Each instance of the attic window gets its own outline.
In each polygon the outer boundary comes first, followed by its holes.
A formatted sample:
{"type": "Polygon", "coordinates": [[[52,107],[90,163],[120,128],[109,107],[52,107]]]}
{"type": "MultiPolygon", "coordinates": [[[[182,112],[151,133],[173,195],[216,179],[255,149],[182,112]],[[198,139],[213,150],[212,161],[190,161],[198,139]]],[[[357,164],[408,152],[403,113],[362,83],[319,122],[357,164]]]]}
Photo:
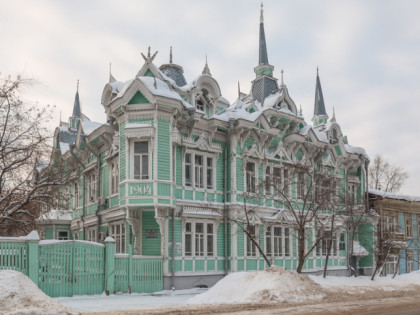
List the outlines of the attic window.
{"type": "Polygon", "coordinates": [[[277,103],[276,108],[279,110],[284,108],[287,109],[291,110],[290,106],[283,100],[283,101],[277,103]]]}
{"type": "Polygon", "coordinates": [[[338,142],[338,134],[336,129],[332,129],[332,132],[330,142],[333,143],[333,144],[338,142]]]}
{"type": "Polygon", "coordinates": [[[204,111],[204,102],[200,99],[199,98],[196,102],[196,108],[202,111],[204,111]]]}

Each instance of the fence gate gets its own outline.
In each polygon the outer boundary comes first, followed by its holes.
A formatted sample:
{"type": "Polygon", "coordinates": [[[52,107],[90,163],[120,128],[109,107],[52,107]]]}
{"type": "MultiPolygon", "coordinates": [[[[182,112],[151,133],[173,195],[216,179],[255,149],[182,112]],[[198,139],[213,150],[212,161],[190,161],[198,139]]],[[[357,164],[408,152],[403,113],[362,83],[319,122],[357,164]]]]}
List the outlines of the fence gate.
{"type": "Polygon", "coordinates": [[[104,266],[104,245],[81,241],[62,241],[64,242],[39,241],[39,287],[43,292],[52,297],[95,294],[101,294],[104,290],[105,267],[104,266]]]}

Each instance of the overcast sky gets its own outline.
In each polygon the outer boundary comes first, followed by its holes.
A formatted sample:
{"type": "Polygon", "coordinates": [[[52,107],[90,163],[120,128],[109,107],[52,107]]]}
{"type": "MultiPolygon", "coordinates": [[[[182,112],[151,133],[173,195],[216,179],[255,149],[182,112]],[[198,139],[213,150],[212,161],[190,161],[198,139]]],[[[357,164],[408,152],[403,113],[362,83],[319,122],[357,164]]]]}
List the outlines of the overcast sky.
{"type": "MultiPolygon", "coordinates": [[[[159,50],[155,62],[158,66],[169,61],[169,47],[173,46],[173,62],[183,66],[188,83],[201,74],[207,53],[211,74],[218,81],[224,95],[231,103],[236,99],[238,80],[243,92],[249,92],[258,58],[259,1],[196,0],[110,1],[42,1],[0,0],[0,71],[2,75],[22,73],[38,80],[39,84],[27,93],[27,97],[41,106],[46,104],[57,105],[54,123],[58,124],[60,112],[64,121],[72,114],[77,79],[81,80],[79,89],[83,112],[94,121],[105,122],[104,110],[100,103],[103,89],[108,80],[110,61],[113,75],[117,80],[124,81],[133,78],[143,63],[141,52],[146,53],[150,44],[152,52],[159,50]]],[[[364,147],[372,159],[378,153],[407,170],[410,176],[401,193],[420,196],[420,1],[394,0],[359,1],[265,0],[264,4],[265,26],[269,63],[275,67],[274,74],[278,79],[283,68],[285,82],[295,103],[302,106],[305,119],[309,123],[313,114],[316,69],[318,65],[327,112],[331,118],[334,106],[337,120],[351,145],[364,147]]]]}

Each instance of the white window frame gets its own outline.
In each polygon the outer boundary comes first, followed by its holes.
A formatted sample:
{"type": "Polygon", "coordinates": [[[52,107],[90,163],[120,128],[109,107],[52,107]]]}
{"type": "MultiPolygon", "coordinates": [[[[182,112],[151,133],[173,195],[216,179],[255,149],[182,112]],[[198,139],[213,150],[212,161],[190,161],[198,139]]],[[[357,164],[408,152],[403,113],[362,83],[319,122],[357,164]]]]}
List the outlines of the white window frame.
{"type": "MultiPolygon", "coordinates": [[[[245,232],[244,233],[244,242],[245,250],[244,252],[246,257],[250,257],[253,258],[257,257],[257,248],[255,244],[254,244],[245,232]]],[[[258,243],[259,237],[259,225],[250,225],[250,227],[254,229],[254,238],[258,243]]],[[[245,230],[247,227],[248,226],[244,226],[245,230]]]]}
{"type": "Polygon", "coordinates": [[[290,196],[290,182],[287,182],[289,178],[290,174],[288,169],[283,166],[285,165],[277,164],[270,164],[265,167],[265,178],[266,182],[265,189],[265,194],[270,196],[277,197],[281,196],[278,190],[279,188],[286,197],[290,196]],[[275,176],[275,170],[279,170],[278,176],[275,176]],[[273,188],[277,185],[278,189],[273,188]]]}
{"type": "Polygon", "coordinates": [[[404,220],[405,224],[405,234],[406,238],[408,238],[412,239],[413,237],[413,220],[412,213],[406,213],[405,216],[404,220]]]}
{"type": "Polygon", "coordinates": [[[244,172],[244,191],[250,193],[254,193],[256,192],[257,174],[257,162],[253,161],[244,161],[244,167],[245,165],[244,172]],[[254,169],[252,170],[248,170],[248,163],[249,165],[253,164],[254,169]]]}
{"type": "Polygon", "coordinates": [[[97,195],[96,197],[97,191],[97,174],[95,170],[94,170],[90,172],[88,176],[88,203],[93,203],[96,201],[97,195]]]}
{"type": "Polygon", "coordinates": [[[147,139],[137,138],[135,139],[131,139],[129,143],[130,151],[130,178],[137,181],[147,181],[151,180],[152,158],[151,151],[152,153],[152,144],[150,140],[151,139],[147,139]],[[147,143],[147,153],[135,153],[135,143],[143,143],[141,142],[147,143]],[[140,172],[139,177],[141,178],[135,178],[135,157],[137,154],[141,156],[140,167],[140,172]],[[147,155],[148,161],[148,170],[147,175],[142,175],[142,160],[144,155],[147,155]],[[142,178],[143,176],[147,176],[147,178],[142,178]]]}
{"type": "Polygon", "coordinates": [[[88,228],[86,232],[87,232],[87,239],[88,241],[97,242],[97,228],[95,227],[91,228],[88,228]]]}
{"type": "Polygon", "coordinates": [[[114,238],[115,242],[115,253],[126,253],[126,237],[127,233],[125,223],[123,222],[117,222],[109,224],[109,235],[114,238]]]}
{"type": "Polygon", "coordinates": [[[296,175],[296,198],[300,200],[304,200],[307,187],[306,189],[306,177],[304,172],[297,172],[296,175]],[[301,177],[303,178],[300,178],[301,177]]]}
{"type": "Polygon", "coordinates": [[[69,231],[65,230],[57,230],[57,240],[70,240],[70,235],[69,231]],[[60,233],[66,233],[66,236],[64,237],[60,237],[60,233]]]}
{"type": "Polygon", "coordinates": [[[114,159],[111,164],[110,172],[110,176],[111,190],[110,188],[111,195],[113,195],[118,194],[119,190],[119,166],[118,159],[114,159]]]}
{"type": "MultiPolygon", "coordinates": [[[[332,246],[331,251],[329,256],[332,257],[337,257],[339,254],[339,245],[341,234],[341,232],[339,237],[338,235],[338,231],[324,230],[324,234],[321,239],[318,243],[315,249],[315,253],[317,257],[324,257],[327,255],[328,249],[328,243],[331,238],[332,238],[332,246]],[[329,233],[326,236],[325,233],[329,233]]],[[[319,229],[320,230],[316,230],[316,240],[320,237],[320,233],[323,231],[319,229]]]]}
{"type": "Polygon", "coordinates": [[[186,220],[184,224],[183,231],[183,255],[186,257],[198,257],[202,258],[207,257],[216,257],[216,242],[217,238],[216,231],[216,222],[212,221],[202,220],[186,220]],[[190,235],[191,241],[191,251],[187,252],[186,239],[186,235],[190,235]],[[202,239],[202,246],[201,250],[197,250],[197,243],[200,239],[200,235],[202,239]],[[201,233],[196,232],[198,224],[202,224],[203,228],[201,233]],[[211,238],[212,250],[211,252],[208,245],[211,238]],[[209,232],[208,225],[212,225],[212,233],[209,232]],[[188,233],[186,230],[188,225],[190,225],[191,229],[188,233]]]}
{"type": "Polygon", "coordinates": [[[292,234],[294,230],[290,226],[281,224],[279,225],[271,225],[267,227],[266,232],[266,242],[265,246],[266,250],[265,251],[267,256],[281,258],[291,258],[293,249],[292,244],[292,234]],[[280,229],[280,234],[276,236],[275,230],[280,229]],[[276,244],[278,249],[276,251],[276,244]],[[267,233],[270,235],[267,237],[267,233]],[[270,244],[267,243],[270,242],[270,244]]]}
{"type": "Polygon", "coordinates": [[[398,233],[398,226],[397,222],[398,218],[396,216],[384,214],[383,218],[384,232],[393,233],[398,233]]]}
{"type": "Polygon", "coordinates": [[[200,152],[188,150],[184,154],[182,166],[183,164],[183,186],[188,187],[194,188],[197,190],[209,190],[213,191],[216,187],[216,158],[214,154],[210,154],[205,152],[200,152]],[[187,165],[190,169],[190,174],[191,180],[190,184],[187,184],[186,177],[186,173],[187,165]],[[202,165],[196,165],[196,156],[202,156],[202,165]],[[208,177],[209,173],[211,176],[211,185],[208,185],[208,177]],[[186,159],[187,155],[190,155],[190,162],[186,164],[186,159]],[[209,168],[208,164],[208,159],[211,159],[212,164],[209,168]],[[197,179],[201,178],[202,185],[197,183],[197,179]],[[201,177],[197,173],[201,169],[201,177]],[[210,169],[210,173],[208,172],[210,169]]]}

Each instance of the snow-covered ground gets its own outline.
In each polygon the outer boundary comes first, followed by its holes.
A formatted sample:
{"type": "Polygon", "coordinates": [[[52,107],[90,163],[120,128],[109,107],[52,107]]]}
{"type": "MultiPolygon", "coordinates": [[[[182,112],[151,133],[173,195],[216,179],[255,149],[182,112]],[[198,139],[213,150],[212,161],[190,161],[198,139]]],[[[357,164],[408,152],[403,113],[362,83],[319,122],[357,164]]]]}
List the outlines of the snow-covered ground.
{"type": "Polygon", "coordinates": [[[159,292],[152,294],[122,294],[66,297],[52,299],[43,293],[23,274],[13,271],[0,271],[0,314],[65,314],[69,312],[92,312],[97,312],[152,309],[174,307],[181,308],[185,307],[189,308],[204,304],[265,303],[279,303],[283,302],[298,303],[310,303],[315,300],[318,302],[324,299],[330,299],[332,292],[337,293],[338,298],[342,300],[346,293],[353,295],[365,294],[367,299],[381,297],[385,294],[389,296],[409,290],[413,292],[418,292],[420,287],[420,271],[398,276],[394,279],[390,277],[377,277],[372,282],[369,277],[328,277],[299,275],[292,271],[287,271],[279,267],[272,267],[264,271],[232,273],[220,281],[213,287],[209,289],[201,289],[166,291],[159,292]]]}

